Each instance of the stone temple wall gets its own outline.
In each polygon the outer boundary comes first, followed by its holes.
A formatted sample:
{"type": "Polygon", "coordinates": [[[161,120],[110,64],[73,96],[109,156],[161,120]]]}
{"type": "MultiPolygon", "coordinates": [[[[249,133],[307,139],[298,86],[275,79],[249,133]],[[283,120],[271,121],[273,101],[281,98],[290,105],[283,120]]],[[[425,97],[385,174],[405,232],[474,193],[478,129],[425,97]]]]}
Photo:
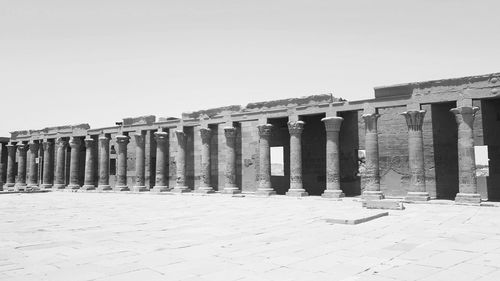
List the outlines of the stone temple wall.
{"type": "Polygon", "coordinates": [[[0,180],[5,189],[22,190],[28,188],[84,189],[132,191],[225,193],[232,194],[240,192],[264,195],[280,194],[292,196],[316,195],[325,197],[360,196],[366,199],[389,197],[404,197],[408,200],[426,200],[430,198],[455,199],[462,202],[476,202],[478,198],[500,200],[500,149],[498,145],[500,137],[500,80],[500,73],[484,75],[412,83],[375,88],[375,99],[359,101],[347,101],[329,94],[249,104],[245,106],[234,105],[185,113],[179,118],[158,118],[151,116],[124,118],[122,124],[103,128],[92,128],[87,124],[69,125],[33,130],[13,131],[9,139],[1,140],[0,160],[0,180]],[[488,145],[489,171],[476,176],[474,146],[488,145]],[[277,146],[283,147],[284,175],[270,175],[270,149],[277,146]]]}

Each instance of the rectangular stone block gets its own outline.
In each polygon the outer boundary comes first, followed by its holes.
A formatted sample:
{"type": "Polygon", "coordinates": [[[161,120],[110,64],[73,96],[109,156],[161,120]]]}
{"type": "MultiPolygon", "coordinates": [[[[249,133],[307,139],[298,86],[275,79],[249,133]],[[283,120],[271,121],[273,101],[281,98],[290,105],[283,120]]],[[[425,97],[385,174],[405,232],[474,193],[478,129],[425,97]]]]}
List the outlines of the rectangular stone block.
{"type": "Polygon", "coordinates": [[[362,205],[364,208],[371,209],[382,209],[399,210],[403,210],[405,209],[403,204],[404,203],[398,200],[382,199],[384,200],[369,200],[363,201],[362,205]]]}

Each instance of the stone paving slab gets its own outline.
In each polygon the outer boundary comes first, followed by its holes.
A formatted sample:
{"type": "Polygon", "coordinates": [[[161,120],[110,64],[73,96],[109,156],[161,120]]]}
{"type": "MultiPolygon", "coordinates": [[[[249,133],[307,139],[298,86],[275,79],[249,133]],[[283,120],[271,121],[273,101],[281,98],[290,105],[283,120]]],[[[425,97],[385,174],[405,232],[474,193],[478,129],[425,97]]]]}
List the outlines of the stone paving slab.
{"type": "Polygon", "coordinates": [[[359,225],[327,224],[327,219],[364,213],[359,199],[346,198],[341,201],[327,200],[318,197],[292,198],[281,196],[268,198],[246,197],[231,197],[217,194],[208,196],[137,194],[66,192],[54,192],[42,194],[7,194],[0,197],[0,280],[247,280],[500,280],[500,208],[435,204],[407,204],[405,211],[389,211],[389,215],[359,225]]]}

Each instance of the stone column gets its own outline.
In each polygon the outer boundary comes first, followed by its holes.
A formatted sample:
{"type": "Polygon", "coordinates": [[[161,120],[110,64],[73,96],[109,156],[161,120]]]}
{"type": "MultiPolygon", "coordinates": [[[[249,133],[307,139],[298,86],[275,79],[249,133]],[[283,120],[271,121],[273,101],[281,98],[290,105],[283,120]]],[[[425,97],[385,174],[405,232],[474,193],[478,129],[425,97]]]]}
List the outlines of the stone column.
{"type": "Polygon", "coordinates": [[[117,154],[117,165],[116,184],[114,189],[118,191],[129,191],[127,183],[127,146],[129,142],[130,137],[125,135],[116,135],[116,142],[118,146],[117,154]]]}
{"type": "Polygon", "coordinates": [[[380,190],[380,182],[379,159],[378,142],[377,121],[380,115],[375,113],[361,115],[365,123],[365,143],[366,157],[365,170],[362,174],[364,184],[365,184],[362,198],[368,200],[376,200],[383,199],[384,195],[380,190]]]}
{"type": "Polygon", "coordinates": [[[66,151],[68,143],[67,141],[62,138],[58,138],[56,141],[56,161],[55,166],[54,183],[53,188],[56,189],[64,189],[66,185],[65,182],[65,177],[66,155],[66,151]]]}
{"type": "Polygon", "coordinates": [[[142,132],[134,134],[135,142],[136,145],[135,148],[136,155],[135,170],[136,175],[135,178],[136,179],[135,184],[133,187],[133,191],[137,192],[148,191],[150,190],[145,186],[145,136],[142,132]]]}
{"type": "Polygon", "coordinates": [[[345,196],[341,189],[340,184],[340,180],[339,139],[339,134],[341,126],[343,119],[342,117],[328,117],[321,119],[324,123],[326,132],[326,189],[322,195],[322,197],[329,198],[341,198],[345,196]]]}
{"type": "Polygon", "coordinates": [[[12,190],[15,185],[15,172],[16,152],[16,146],[10,142],[6,145],[8,153],[7,164],[7,168],[6,172],[7,172],[6,178],[6,182],[4,186],[5,190],[12,190]]]}
{"type": "Polygon", "coordinates": [[[176,185],[172,191],[178,193],[190,192],[190,188],[185,185],[185,166],[186,144],[186,136],[184,132],[180,130],[175,131],[178,143],[178,146],[176,158],[176,170],[177,174],[176,185]]]}
{"type": "Polygon", "coordinates": [[[28,182],[27,187],[30,188],[34,189],[38,189],[38,166],[36,162],[39,150],[39,145],[36,141],[31,141],[29,144],[29,155],[30,153],[29,162],[28,166],[29,164],[28,182]]]}
{"type": "Polygon", "coordinates": [[[210,152],[211,130],[208,128],[200,128],[199,130],[201,141],[201,165],[200,184],[199,188],[194,192],[199,193],[203,193],[205,194],[210,193],[214,193],[213,189],[210,182],[210,152]]]}
{"type": "Polygon", "coordinates": [[[95,155],[96,143],[95,139],[94,139],[89,136],[84,139],[86,151],[85,156],[85,170],[84,185],[82,186],[82,190],[93,190],[96,188],[95,185],[95,168],[96,162],[95,155]]]}
{"type": "Polygon", "coordinates": [[[53,155],[54,143],[50,141],[46,140],[42,142],[44,156],[43,157],[43,167],[42,184],[42,188],[47,189],[52,188],[54,171],[53,169],[54,165],[53,166],[54,159],[53,155]]]}
{"type": "Polygon", "coordinates": [[[272,125],[270,124],[258,125],[259,137],[259,184],[257,189],[256,194],[261,195],[269,196],[277,193],[274,190],[271,186],[271,179],[270,146],[270,139],[272,131],[272,125]]]}
{"type": "Polygon", "coordinates": [[[423,136],[422,127],[424,118],[426,111],[424,110],[414,110],[401,113],[405,117],[408,128],[409,167],[411,176],[409,190],[405,200],[410,201],[426,201],[430,199],[429,194],[426,189],[424,157],[423,136]]]}
{"type": "Polygon", "coordinates": [[[224,178],[225,178],[224,187],[222,191],[223,194],[237,194],[242,192],[239,189],[236,184],[236,155],[235,151],[236,139],[237,132],[235,127],[226,127],[223,128],[226,141],[226,147],[224,178]]]}
{"type": "Polygon", "coordinates": [[[458,125],[458,157],[459,179],[459,193],[456,195],[455,202],[460,203],[480,203],[481,201],[480,195],[477,191],[477,185],[475,161],[474,141],[473,134],[473,123],[475,115],[479,108],[470,106],[464,106],[451,109],[450,111],[455,114],[456,121],[458,125]]]}
{"type": "Polygon", "coordinates": [[[28,145],[22,143],[18,143],[17,146],[17,150],[19,154],[18,157],[18,169],[17,180],[14,189],[16,191],[24,191],[26,188],[26,182],[27,154],[28,145]]]}
{"type": "Polygon", "coordinates": [[[155,185],[153,188],[153,192],[163,192],[169,190],[168,183],[167,164],[168,158],[168,149],[167,145],[168,141],[168,133],[159,131],[154,133],[155,138],[157,147],[156,150],[156,178],[155,185]]]}
{"type": "Polygon", "coordinates": [[[106,137],[99,137],[99,150],[98,148],[99,165],[98,169],[99,175],[99,180],[97,189],[101,191],[112,190],[111,186],[109,184],[109,159],[110,149],[109,145],[110,139],[106,137]]]}
{"type": "Polygon", "coordinates": [[[308,196],[308,194],[303,187],[302,176],[302,156],[301,141],[301,137],[305,123],[302,121],[288,121],[288,128],[290,136],[290,188],[286,194],[286,195],[290,196],[299,197],[308,196]]]}
{"type": "Polygon", "coordinates": [[[69,174],[70,172],[69,181],[70,181],[66,189],[78,189],[80,188],[79,179],[79,175],[80,169],[79,165],[80,155],[81,139],[78,137],[71,137],[69,144],[71,149],[70,156],[70,169],[69,174]]]}

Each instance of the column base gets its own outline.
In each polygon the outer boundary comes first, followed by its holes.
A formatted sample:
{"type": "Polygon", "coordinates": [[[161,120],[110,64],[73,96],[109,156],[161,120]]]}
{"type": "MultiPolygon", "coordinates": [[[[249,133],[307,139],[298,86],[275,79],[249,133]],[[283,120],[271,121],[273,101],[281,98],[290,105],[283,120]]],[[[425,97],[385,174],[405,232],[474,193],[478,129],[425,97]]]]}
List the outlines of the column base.
{"type": "Polygon", "coordinates": [[[479,204],[481,203],[481,199],[480,194],[464,193],[459,193],[456,195],[455,202],[456,203],[475,204],[479,204]]]}
{"type": "Polygon", "coordinates": [[[365,200],[379,200],[384,199],[384,196],[382,192],[380,191],[364,191],[361,197],[365,200]]]}
{"type": "Polygon", "coordinates": [[[16,183],[14,186],[14,191],[25,191],[27,187],[27,185],[23,183],[24,184],[20,184],[16,183]]]}
{"type": "Polygon", "coordinates": [[[5,183],[3,186],[3,190],[11,191],[14,190],[15,183],[5,183]]]}
{"type": "Polygon", "coordinates": [[[81,190],[94,190],[97,188],[93,185],[83,185],[81,188],[81,190]]]}
{"type": "Polygon", "coordinates": [[[54,184],[52,188],[55,189],[65,189],[66,187],[66,185],[64,184],[54,184]]]}
{"type": "Polygon", "coordinates": [[[130,191],[129,187],[125,185],[123,186],[116,186],[112,189],[115,191],[130,191]]]}
{"type": "Polygon", "coordinates": [[[132,189],[133,192],[145,192],[150,190],[145,186],[133,186],[132,189]]]}
{"type": "Polygon", "coordinates": [[[176,193],[188,193],[192,191],[188,188],[190,187],[184,186],[175,186],[171,191],[171,192],[176,193]]]}
{"type": "Polygon", "coordinates": [[[165,192],[169,191],[169,187],[167,186],[161,186],[155,185],[151,191],[152,192],[165,192]]]}
{"type": "Polygon", "coordinates": [[[406,198],[405,196],[405,201],[428,201],[430,200],[429,193],[427,192],[408,192],[406,198]]]}
{"type": "Polygon", "coordinates": [[[51,189],[53,185],[51,184],[42,184],[41,187],[43,189],[51,189]]]}
{"type": "Polygon", "coordinates": [[[27,187],[27,189],[38,190],[40,189],[38,184],[28,184],[27,187]]]}
{"type": "Polygon", "coordinates": [[[256,190],[255,195],[266,196],[276,195],[276,191],[274,189],[270,188],[265,188],[261,189],[257,189],[257,192],[256,190]]]}
{"type": "Polygon", "coordinates": [[[325,190],[323,194],[322,195],[323,198],[341,198],[345,197],[345,195],[342,190],[325,190]]]}
{"type": "Polygon", "coordinates": [[[228,194],[232,195],[235,194],[239,194],[242,192],[238,189],[240,188],[234,187],[226,187],[220,192],[223,194],[228,194]]]}
{"type": "Polygon", "coordinates": [[[112,190],[111,186],[109,185],[98,185],[97,190],[100,191],[108,191],[112,190]]]}
{"type": "Polygon", "coordinates": [[[304,190],[306,189],[290,189],[286,192],[286,196],[295,197],[304,197],[310,195],[304,190]]]}
{"type": "Polygon", "coordinates": [[[194,191],[195,193],[204,194],[208,194],[213,193],[215,192],[213,188],[211,187],[201,187],[199,188],[194,191]]]}
{"type": "Polygon", "coordinates": [[[76,190],[81,188],[81,186],[79,185],[73,184],[69,184],[71,185],[66,186],[66,189],[76,190]]]}

